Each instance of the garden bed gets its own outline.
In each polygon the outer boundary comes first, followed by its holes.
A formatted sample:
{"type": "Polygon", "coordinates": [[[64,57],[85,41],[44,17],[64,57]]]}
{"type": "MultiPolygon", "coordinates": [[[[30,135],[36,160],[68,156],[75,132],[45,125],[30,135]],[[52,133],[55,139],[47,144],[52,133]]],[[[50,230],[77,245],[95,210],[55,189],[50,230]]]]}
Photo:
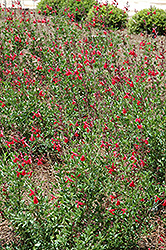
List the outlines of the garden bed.
{"type": "Polygon", "coordinates": [[[165,216],[166,197],[165,190],[165,166],[166,144],[165,140],[166,78],[166,65],[165,61],[166,43],[164,36],[159,36],[154,39],[149,34],[133,35],[128,33],[127,29],[116,31],[108,29],[94,28],[88,25],[71,20],[66,12],[65,16],[45,17],[33,12],[23,12],[15,13],[11,10],[7,14],[6,22],[1,22],[0,61],[0,173],[0,203],[1,207],[0,236],[0,243],[3,249],[71,249],[109,249],[164,249],[166,241],[165,216]]]}

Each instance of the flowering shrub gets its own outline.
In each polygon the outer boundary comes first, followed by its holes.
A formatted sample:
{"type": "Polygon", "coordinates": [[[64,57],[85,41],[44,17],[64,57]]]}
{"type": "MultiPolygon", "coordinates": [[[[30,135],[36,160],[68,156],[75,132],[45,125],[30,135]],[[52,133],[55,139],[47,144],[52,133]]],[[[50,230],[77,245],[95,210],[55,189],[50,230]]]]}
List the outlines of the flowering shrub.
{"type": "Polygon", "coordinates": [[[39,12],[37,13],[42,14],[49,15],[60,12],[65,8],[65,0],[42,0],[37,4],[37,8],[39,12]]]}
{"type": "MultiPolygon", "coordinates": [[[[149,235],[153,226],[152,222],[160,206],[162,211],[155,222],[164,221],[164,209],[166,205],[165,182],[165,128],[166,124],[165,115],[165,76],[166,68],[164,43],[146,36],[140,37],[141,41],[132,43],[131,39],[122,32],[112,32],[112,30],[98,29],[93,30],[89,23],[77,23],[71,14],[66,10],[61,18],[60,15],[48,17],[35,15],[33,11],[29,12],[24,11],[20,8],[16,17],[15,10],[6,9],[5,21],[1,23],[0,60],[0,211],[1,219],[9,221],[17,237],[17,242],[11,242],[5,246],[15,249],[89,249],[139,249],[139,238],[149,235]]],[[[164,237],[160,233],[157,247],[163,247],[165,243],[164,237]]]]}
{"type": "Polygon", "coordinates": [[[97,2],[96,0],[91,1],[93,0],[69,0],[68,2],[67,0],[67,5],[69,9],[69,12],[74,15],[77,21],[84,20],[87,16],[88,13],[92,6],[93,6],[98,3],[97,2]]]}
{"type": "Polygon", "coordinates": [[[80,19],[85,19],[89,11],[94,4],[96,4],[98,3],[94,0],[68,0],[70,1],[62,0],[53,0],[45,1],[47,0],[42,0],[38,3],[37,7],[39,11],[39,14],[43,14],[50,15],[56,13],[56,14],[67,10],[70,16],[71,15],[78,21],[82,20],[80,19]]]}
{"type": "Polygon", "coordinates": [[[108,4],[100,4],[94,5],[91,9],[88,14],[88,19],[87,19],[91,24],[94,27],[108,27],[114,29],[120,29],[125,27],[128,19],[128,15],[126,11],[119,9],[117,6],[111,5],[107,3],[108,4]]]}
{"type": "Polygon", "coordinates": [[[147,32],[148,34],[161,35],[165,35],[166,31],[166,11],[153,7],[149,9],[144,9],[138,12],[129,19],[128,26],[129,30],[131,33],[135,33],[137,34],[143,32],[147,32]]]}

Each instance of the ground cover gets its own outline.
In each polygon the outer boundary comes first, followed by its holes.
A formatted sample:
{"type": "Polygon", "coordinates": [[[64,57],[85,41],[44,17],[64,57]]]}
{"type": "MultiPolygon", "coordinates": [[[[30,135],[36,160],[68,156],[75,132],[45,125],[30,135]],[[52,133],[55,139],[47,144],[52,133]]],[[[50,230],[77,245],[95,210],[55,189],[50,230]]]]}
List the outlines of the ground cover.
{"type": "Polygon", "coordinates": [[[149,35],[129,35],[127,30],[113,31],[109,29],[99,28],[95,29],[90,23],[77,23],[71,15],[65,10],[64,16],[40,16],[33,12],[11,9],[5,11],[1,9],[2,16],[0,48],[0,164],[0,205],[2,233],[0,242],[2,249],[77,249],[164,249],[166,241],[165,215],[166,197],[165,190],[166,172],[165,168],[166,142],[166,117],[165,113],[166,103],[166,64],[165,60],[166,46],[165,36],[153,38],[149,35]],[[3,226],[6,222],[11,225],[11,229],[3,226]]]}

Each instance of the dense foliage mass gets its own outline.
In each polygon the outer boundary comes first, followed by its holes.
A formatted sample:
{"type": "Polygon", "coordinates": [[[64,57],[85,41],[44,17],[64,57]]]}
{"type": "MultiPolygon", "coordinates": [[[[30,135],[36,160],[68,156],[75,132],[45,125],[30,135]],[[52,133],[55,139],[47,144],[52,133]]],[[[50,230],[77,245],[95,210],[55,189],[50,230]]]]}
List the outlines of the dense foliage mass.
{"type": "Polygon", "coordinates": [[[154,7],[149,9],[144,9],[138,12],[130,19],[128,23],[129,32],[138,34],[141,32],[145,32],[149,34],[160,35],[165,35],[166,33],[166,11],[154,7]]]}
{"type": "Polygon", "coordinates": [[[67,1],[63,0],[41,0],[37,5],[37,9],[39,10],[39,14],[51,15],[52,14],[56,13],[60,13],[68,6],[64,3],[67,1]]]}
{"type": "Polygon", "coordinates": [[[88,14],[88,16],[87,20],[88,20],[93,23],[93,27],[100,27],[98,26],[104,27],[108,27],[114,29],[120,29],[125,27],[128,20],[128,16],[127,12],[120,9],[116,6],[108,4],[99,4],[97,5],[92,7],[88,14]]]}
{"type": "Polygon", "coordinates": [[[65,10],[65,11],[68,10],[68,14],[69,16],[71,15],[76,18],[77,21],[79,21],[86,18],[87,15],[89,11],[94,4],[97,4],[96,0],[56,0],[48,0],[50,1],[45,0],[41,0],[38,4],[37,7],[41,14],[47,14],[51,15],[55,12],[56,13],[60,13],[65,10]]]}
{"type": "MultiPolygon", "coordinates": [[[[139,249],[141,236],[147,237],[149,241],[147,248],[151,246],[149,236],[152,229],[156,229],[164,219],[164,209],[166,205],[165,180],[166,152],[166,100],[165,96],[166,88],[166,64],[165,57],[166,49],[162,41],[145,36],[139,36],[137,42],[132,43],[130,36],[120,31],[114,32],[108,28],[98,28],[94,30],[92,23],[77,23],[72,15],[66,10],[63,15],[39,16],[35,15],[33,11],[27,12],[22,10],[6,9],[1,8],[3,20],[1,24],[0,57],[0,212],[1,220],[10,222],[15,234],[15,240],[4,247],[17,250],[62,250],[82,250],[139,249]],[[154,217],[157,224],[152,224],[154,217]]],[[[163,235],[158,232],[157,247],[163,247],[165,243],[163,235]]]]}
{"type": "Polygon", "coordinates": [[[69,9],[70,14],[74,14],[75,17],[77,21],[84,20],[87,16],[88,13],[92,6],[93,6],[98,3],[97,2],[96,0],[85,0],[81,1],[75,0],[68,0],[67,3],[67,5],[69,9]]]}

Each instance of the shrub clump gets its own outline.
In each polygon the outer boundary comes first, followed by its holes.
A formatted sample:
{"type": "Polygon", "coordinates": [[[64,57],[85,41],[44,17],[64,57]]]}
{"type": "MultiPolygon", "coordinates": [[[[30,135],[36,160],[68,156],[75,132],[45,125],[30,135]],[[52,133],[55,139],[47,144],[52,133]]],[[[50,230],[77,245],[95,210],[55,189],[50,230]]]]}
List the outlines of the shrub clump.
{"type": "MultiPolygon", "coordinates": [[[[89,11],[94,4],[96,4],[98,3],[94,0],[55,0],[41,0],[38,5],[37,8],[44,11],[46,15],[54,13],[51,11],[56,11],[56,13],[58,13],[62,10],[66,9],[70,14],[74,14],[75,17],[77,21],[79,21],[86,18],[89,11]]],[[[43,13],[42,11],[41,13],[43,13]]]]}
{"type": "Polygon", "coordinates": [[[46,15],[51,14],[52,14],[54,10],[57,14],[59,11],[60,10],[64,8],[62,7],[66,8],[64,7],[65,3],[65,0],[42,0],[38,3],[37,8],[37,9],[42,11],[41,13],[43,14],[43,10],[46,15]]]}
{"type": "Polygon", "coordinates": [[[102,4],[95,6],[93,6],[89,12],[87,21],[91,22],[92,26],[97,27],[103,26],[104,27],[108,27],[114,29],[120,29],[125,27],[128,19],[128,14],[124,11],[117,7],[113,5],[111,5],[107,3],[108,4],[102,4]]]}
{"type": "Polygon", "coordinates": [[[98,3],[94,0],[69,0],[68,2],[67,0],[67,5],[69,9],[69,12],[74,15],[77,21],[79,21],[86,18],[87,16],[87,15],[92,7],[98,3]]]}
{"type": "Polygon", "coordinates": [[[145,9],[144,9],[138,12],[129,20],[128,24],[128,28],[130,33],[135,33],[137,34],[141,32],[147,32],[147,34],[149,34],[153,33],[156,35],[165,35],[166,31],[166,11],[152,7],[153,8],[145,9]]]}

